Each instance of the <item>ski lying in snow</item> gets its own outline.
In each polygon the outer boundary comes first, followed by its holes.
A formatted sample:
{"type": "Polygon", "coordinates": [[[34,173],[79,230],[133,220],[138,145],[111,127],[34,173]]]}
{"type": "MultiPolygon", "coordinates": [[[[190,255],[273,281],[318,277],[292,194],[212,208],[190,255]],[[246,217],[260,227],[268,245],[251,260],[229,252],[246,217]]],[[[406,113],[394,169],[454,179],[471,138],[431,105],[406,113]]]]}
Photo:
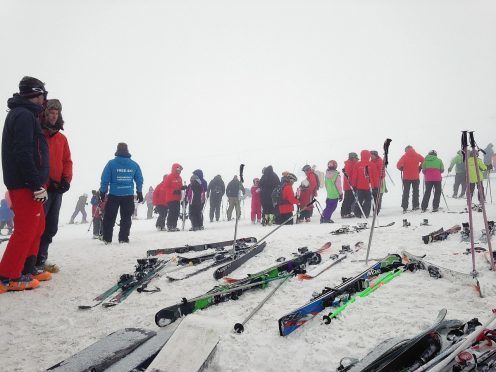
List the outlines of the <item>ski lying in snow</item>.
{"type": "MultiPolygon", "coordinates": [[[[358,371],[367,372],[373,372],[400,371],[405,370],[412,371],[419,367],[420,365],[414,368],[408,368],[408,366],[403,366],[402,363],[408,363],[408,360],[412,359],[411,351],[433,333],[437,331],[442,325],[447,313],[446,309],[440,310],[436,319],[432,326],[411,339],[401,341],[391,345],[391,348],[388,350],[381,347],[380,350],[373,350],[360,361],[352,365],[343,371],[358,372],[358,371]]],[[[418,359],[418,353],[413,359],[418,359]]]]}
{"type": "Polygon", "coordinates": [[[442,267],[427,261],[422,257],[414,255],[406,251],[402,251],[402,255],[406,260],[415,265],[416,269],[426,270],[430,276],[437,279],[442,278],[448,279],[453,282],[473,287],[476,291],[480,297],[483,297],[480,285],[478,279],[474,277],[470,274],[460,272],[442,267]]]}
{"type": "Polygon", "coordinates": [[[447,239],[448,236],[457,232],[461,230],[461,226],[460,225],[456,225],[446,230],[442,228],[434,232],[429,234],[422,237],[424,244],[428,244],[435,241],[441,241],[447,239]]]}
{"type": "Polygon", "coordinates": [[[334,288],[330,287],[326,287],[321,294],[314,297],[311,301],[299,308],[283,316],[278,320],[280,336],[287,336],[301,326],[321,312],[325,308],[333,305],[339,296],[347,296],[351,293],[355,293],[363,289],[364,282],[385,272],[393,270],[398,267],[403,265],[400,255],[392,254],[376,263],[363,272],[352,278],[343,278],[343,283],[334,288]]]}
{"type": "Polygon", "coordinates": [[[327,262],[323,264],[320,265],[310,272],[299,274],[297,276],[299,280],[309,280],[317,277],[321,274],[340,262],[347,258],[346,254],[342,255],[338,255],[332,258],[327,262]]]}
{"type": "Polygon", "coordinates": [[[227,278],[223,278],[226,282],[231,284],[242,285],[251,281],[257,278],[274,278],[289,274],[303,274],[307,265],[318,265],[321,261],[321,257],[320,253],[330,249],[331,245],[331,242],[326,242],[321,248],[315,251],[305,251],[294,258],[268,268],[254,274],[250,274],[245,278],[241,279],[227,278]]]}
{"type": "Polygon", "coordinates": [[[213,274],[214,279],[218,280],[228,275],[240,267],[250,259],[259,253],[263,250],[266,243],[264,241],[263,243],[256,245],[248,250],[244,254],[239,255],[229,262],[216,269],[213,274]]]}
{"type": "Polygon", "coordinates": [[[202,310],[212,305],[231,300],[231,299],[235,300],[246,291],[252,289],[261,287],[262,288],[266,287],[269,282],[276,280],[283,279],[288,276],[282,276],[274,278],[258,278],[254,279],[249,283],[242,285],[225,285],[217,286],[208,292],[200,296],[190,299],[183,298],[181,303],[164,308],[158,311],[155,316],[155,321],[158,326],[163,327],[176,321],[177,319],[195,312],[198,310],[202,310]]]}
{"type": "Polygon", "coordinates": [[[223,256],[217,257],[216,261],[210,264],[185,275],[179,277],[175,276],[168,275],[167,278],[171,281],[183,280],[220,265],[226,263],[238,260],[242,263],[240,265],[256,255],[261,252],[262,252],[266,245],[266,242],[262,242],[261,244],[258,244],[246,250],[235,252],[234,256],[227,254],[223,256]]]}
{"type": "Polygon", "coordinates": [[[182,321],[177,330],[152,362],[146,371],[149,372],[167,372],[171,371],[178,372],[195,372],[202,371],[207,368],[209,363],[213,357],[220,339],[216,324],[202,317],[188,317],[182,321]]]}
{"type": "Polygon", "coordinates": [[[137,328],[126,328],[118,331],[114,332],[67,359],[47,369],[47,371],[67,372],[72,371],[103,371],[130,353],[148,340],[157,335],[154,331],[137,328]]]}
{"type": "MultiPolygon", "coordinates": [[[[204,244],[194,245],[187,245],[180,247],[160,249],[150,250],[147,251],[147,256],[152,256],[177,253],[181,254],[194,251],[201,251],[209,249],[222,249],[229,246],[233,246],[235,240],[231,240],[227,241],[217,242],[204,244]]],[[[244,238],[236,239],[236,245],[241,246],[256,243],[257,239],[254,237],[244,238]]]]}
{"type": "Polygon", "coordinates": [[[132,274],[126,274],[122,275],[117,283],[93,299],[90,303],[77,306],[79,309],[84,310],[93,308],[101,304],[113,295],[116,295],[112,301],[116,304],[128,297],[130,293],[141,286],[150,282],[154,278],[156,273],[164,268],[168,264],[169,260],[159,260],[155,258],[147,258],[145,259],[138,259],[135,272],[132,274]]]}
{"type": "MultiPolygon", "coordinates": [[[[176,261],[178,266],[192,266],[197,265],[209,260],[213,260],[218,261],[221,257],[229,254],[230,252],[226,250],[218,250],[218,251],[193,257],[189,257],[177,256],[176,261]]],[[[246,246],[236,245],[235,250],[237,252],[245,252],[254,246],[246,246]]]]}

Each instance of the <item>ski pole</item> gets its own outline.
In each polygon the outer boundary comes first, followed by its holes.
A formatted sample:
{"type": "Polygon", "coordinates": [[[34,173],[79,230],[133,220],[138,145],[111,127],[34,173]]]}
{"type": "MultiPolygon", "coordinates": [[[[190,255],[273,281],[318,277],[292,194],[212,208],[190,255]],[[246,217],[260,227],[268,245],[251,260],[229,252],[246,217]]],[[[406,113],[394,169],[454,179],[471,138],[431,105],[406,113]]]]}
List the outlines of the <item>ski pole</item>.
{"type": "Polygon", "coordinates": [[[92,220],[90,222],[87,232],[89,232],[93,223],[93,219],[95,218],[92,218],[92,220]]]}
{"type": "MultiPolygon", "coordinates": [[[[478,161],[479,159],[474,152],[472,155],[473,156],[477,179],[477,185],[480,204],[483,214],[484,225],[487,239],[487,243],[490,256],[491,270],[495,270],[491,238],[491,232],[489,228],[486,210],[485,206],[485,202],[483,188],[483,183],[481,177],[480,168],[479,170],[478,161]]],[[[471,147],[473,152],[476,147],[473,131],[469,131],[471,147]]]]}
{"type": "Polygon", "coordinates": [[[385,169],[386,174],[390,180],[393,186],[396,186],[394,182],[387,169],[385,169]]]}
{"type": "Polygon", "coordinates": [[[445,197],[443,189],[441,189],[441,194],[445,203],[447,210],[450,211],[449,207],[447,203],[447,201],[445,197]]]}
{"type": "Polygon", "coordinates": [[[244,326],[260,309],[274,294],[292,275],[286,275],[283,280],[279,282],[277,286],[274,288],[272,290],[252,311],[243,321],[242,323],[236,323],[234,326],[234,331],[239,334],[240,333],[244,332],[244,326]]]}
{"type": "MultiPolygon", "coordinates": [[[[372,240],[375,227],[375,225],[377,214],[377,208],[375,208],[373,213],[373,217],[372,224],[370,232],[368,244],[366,258],[365,263],[368,264],[369,257],[372,240]]],[[[384,143],[383,147],[384,151],[384,154],[383,169],[386,169],[388,164],[388,157],[389,147],[392,140],[388,138],[387,138],[384,143]]]]}
{"type": "Polygon", "coordinates": [[[477,274],[475,263],[475,253],[474,230],[473,224],[472,201],[472,192],[470,187],[469,168],[468,162],[469,160],[467,152],[468,150],[468,144],[467,131],[462,131],[461,143],[462,151],[462,155],[464,159],[465,167],[465,174],[467,189],[467,208],[469,216],[470,235],[470,239],[472,262],[472,273],[475,278],[477,274]]]}

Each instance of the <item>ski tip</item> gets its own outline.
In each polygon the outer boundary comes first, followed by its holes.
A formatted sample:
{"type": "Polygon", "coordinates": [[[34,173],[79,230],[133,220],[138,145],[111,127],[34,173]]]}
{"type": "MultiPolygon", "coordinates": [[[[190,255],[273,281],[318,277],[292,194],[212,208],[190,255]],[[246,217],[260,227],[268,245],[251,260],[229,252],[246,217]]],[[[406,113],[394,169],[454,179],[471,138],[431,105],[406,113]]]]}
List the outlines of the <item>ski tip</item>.
{"type": "Polygon", "coordinates": [[[299,274],[298,273],[297,278],[302,281],[303,280],[309,280],[313,278],[311,275],[307,274],[299,274]]]}
{"type": "Polygon", "coordinates": [[[88,305],[80,305],[79,304],[78,309],[83,310],[87,310],[92,308],[92,306],[88,305]]]}
{"type": "Polygon", "coordinates": [[[224,277],[224,281],[227,283],[234,283],[239,281],[239,279],[232,278],[228,277],[224,277]]]}

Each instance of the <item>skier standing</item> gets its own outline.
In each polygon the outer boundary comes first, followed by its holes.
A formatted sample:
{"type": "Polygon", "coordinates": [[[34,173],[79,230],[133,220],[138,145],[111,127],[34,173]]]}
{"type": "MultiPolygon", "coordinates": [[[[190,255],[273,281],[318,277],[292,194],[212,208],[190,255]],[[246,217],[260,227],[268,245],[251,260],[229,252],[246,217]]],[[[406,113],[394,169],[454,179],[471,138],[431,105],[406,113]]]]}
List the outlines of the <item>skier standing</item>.
{"type": "Polygon", "coordinates": [[[482,178],[483,172],[487,171],[487,168],[482,159],[478,158],[478,151],[475,149],[470,152],[468,160],[469,184],[470,182],[469,189],[472,196],[475,190],[475,186],[477,183],[478,193],[478,199],[481,203],[481,194],[484,195],[484,191],[482,183],[480,183],[481,188],[479,188],[476,165],[479,169],[479,176],[482,182],[482,178]]]}
{"type": "Polygon", "coordinates": [[[293,216],[294,205],[300,205],[299,200],[295,196],[293,189],[293,184],[297,181],[297,177],[293,173],[288,173],[282,177],[282,186],[280,198],[280,202],[278,205],[278,215],[276,220],[276,224],[281,224],[287,220],[290,219],[286,224],[293,224],[293,220],[289,218],[293,216]]]}
{"type": "Polygon", "coordinates": [[[191,231],[203,230],[202,206],[203,206],[205,199],[205,193],[202,184],[201,180],[198,175],[193,173],[190,179],[190,184],[187,189],[186,193],[186,197],[189,204],[189,217],[192,226],[190,230],[191,231]]]}
{"type": "Polygon", "coordinates": [[[412,188],[412,210],[419,210],[419,190],[420,180],[419,175],[421,170],[421,166],[425,158],[416,152],[411,145],[405,146],[405,153],[399,160],[396,167],[402,172],[403,192],[401,206],[404,214],[407,211],[409,202],[410,188],[412,188]]]}
{"type": "Polygon", "coordinates": [[[280,185],[280,180],[276,173],[273,171],[273,167],[269,165],[262,170],[262,176],[259,183],[261,197],[262,209],[262,225],[272,225],[275,220],[276,208],[273,204],[272,199],[272,194],[274,190],[280,185]]]}
{"type": "MultiPolygon", "coordinates": [[[[311,167],[312,166],[308,165],[303,166],[302,171],[304,172],[309,183],[308,190],[311,195],[311,200],[318,195],[318,190],[320,186],[320,182],[317,175],[311,167]]],[[[305,221],[310,222],[311,217],[313,214],[313,204],[311,204],[303,211],[305,221]]]]}
{"type": "Polygon", "coordinates": [[[166,199],[166,191],[165,182],[168,175],[166,173],[163,177],[162,182],[157,185],[154,190],[153,195],[153,204],[155,207],[154,212],[158,213],[158,217],[156,221],[156,227],[159,232],[165,230],[165,223],[168,211],[168,207],[166,199]]]}
{"type": "Polygon", "coordinates": [[[152,219],[153,215],[153,206],[154,208],[153,200],[153,196],[154,190],[152,186],[151,187],[150,185],[149,190],[145,196],[145,200],[147,207],[147,219],[152,219]]]}
{"type": "Polygon", "coordinates": [[[328,163],[328,167],[326,172],[325,181],[325,185],[327,193],[326,206],[322,213],[321,223],[335,223],[332,219],[332,215],[336,208],[337,208],[338,202],[343,200],[343,193],[341,185],[341,178],[340,174],[337,170],[337,162],[334,160],[330,160],[328,163]]]}
{"type": "Polygon", "coordinates": [[[222,199],[225,193],[225,185],[222,179],[221,175],[216,175],[208,184],[206,197],[210,199],[210,210],[209,212],[210,222],[213,222],[214,214],[216,221],[219,221],[220,216],[220,212],[222,199]]]}
{"type": "Polygon", "coordinates": [[[9,234],[12,234],[13,228],[13,219],[14,215],[13,211],[9,207],[7,202],[6,199],[2,199],[0,203],[0,229],[4,229],[6,226],[9,234]]]}
{"type": "Polygon", "coordinates": [[[458,150],[456,155],[451,161],[450,165],[448,169],[448,173],[450,173],[454,167],[455,169],[455,177],[453,189],[453,193],[452,197],[455,198],[459,197],[460,198],[464,197],[466,192],[466,171],[461,150],[458,150]],[[458,190],[461,185],[461,191],[458,197],[458,190]]]}
{"type": "Polygon", "coordinates": [[[82,219],[81,223],[87,223],[87,213],[84,206],[88,205],[87,201],[88,197],[88,194],[84,193],[79,197],[77,202],[76,205],[75,210],[72,215],[70,219],[69,224],[74,224],[74,220],[80,212],[82,215],[82,219]]]}
{"type": "Polygon", "coordinates": [[[442,191],[441,185],[442,179],[442,174],[444,171],[444,166],[442,160],[437,157],[437,153],[435,150],[431,150],[425,158],[422,164],[422,171],[424,175],[425,185],[425,192],[422,201],[421,207],[423,212],[425,212],[428,206],[431,192],[434,187],[434,195],[432,207],[432,212],[437,212],[439,207],[440,199],[442,191]]]}
{"type": "Polygon", "coordinates": [[[358,162],[358,155],[354,152],[350,152],[348,156],[348,160],[344,161],[344,171],[346,174],[343,178],[343,184],[344,198],[341,207],[341,218],[347,218],[354,217],[353,212],[352,214],[354,204],[356,203],[349,177],[353,174],[354,168],[358,162]]]}
{"type": "Polygon", "coordinates": [[[251,220],[253,224],[261,222],[262,208],[261,202],[261,198],[259,184],[259,178],[254,178],[253,181],[253,185],[250,190],[251,196],[251,220]]]}
{"type": "Polygon", "coordinates": [[[132,222],[132,217],[134,210],[134,184],[136,184],[136,192],[138,202],[143,203],[143,196],[142,192],[143,178],[141,170],[138,164],[132,160],[126,143],[118,143],[115,158],[109,161],[103,170],[101,178],[100,195],[101,200],[104,200],[108,190],[108,199],[105,208],[105,212],[103,220],[103,240],[105,244],[110,244],[112,241],[113,230],[118,211],[120,210],[120,227],[118,239],[120,243],[129,243],[129,235],[132,222]]]}
{"type": "Polygon", "coordinates": [[[180,205],[182,198],[182,192],[180,192],[188,187],[182,185],[182,179],[180,175],[183,168],[180,164],[174,163],[171,169],[171,173],[166,177],[164,181],[165,193],[165,201],[168,207],[167,224],[167,229],[172,232],[179,231],[177,224],[180,212],[180,205]]]}
{"type": "MultiPolygon", "coordinates": [[[[361,205],[366,218],[368,218],[370,214],[372,197],[371,190],[378,187],[379,181],[379,175],[375,165],[370,160],[370,152],[367,150],[361,150],[360,161],[356,164],[351,177],[351,184],[357,192],[358,203],[361,205]]],[[[361,211],[358,205],[355,205],[354,215],[358,217],[362,217],[361,211]]]]}
{"type": "Polygon", "coordinates": [[[226,196],[228,197],[228,201],[229,207],[228,205],[227,216],[229,222],[232,217],[232,213],[234,208],[236,211],[236,219],[239,219],[241,215],[240,198],[240,191],[244,196],[246,192],[239,180],[236,174],[228,184],[226,188],[226,196]]]}

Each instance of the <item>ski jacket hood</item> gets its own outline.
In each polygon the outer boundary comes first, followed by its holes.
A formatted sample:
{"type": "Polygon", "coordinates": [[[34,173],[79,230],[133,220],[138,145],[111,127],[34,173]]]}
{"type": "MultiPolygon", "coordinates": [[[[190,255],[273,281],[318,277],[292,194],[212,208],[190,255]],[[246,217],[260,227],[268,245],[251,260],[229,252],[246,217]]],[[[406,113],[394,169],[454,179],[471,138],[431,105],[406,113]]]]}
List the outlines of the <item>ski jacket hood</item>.
{"type": "Polygon", "coordinates": [[[403,180],[419,180],[419,174],[421,169],[421,165],[424,160],[424,157],[416,152],[412,147],[408,147],[404,155],[400,159],[397,164],[397,168],[403,172],[403,180]]]}
{"type": "Polygon", "coordinates": [[[204,192],[206,192],[208,188],[208,185],[206,180],[204,179],[203,172],[201,169],[197,169],[192,173],[198,177],[202,186],[204,192]]]}

